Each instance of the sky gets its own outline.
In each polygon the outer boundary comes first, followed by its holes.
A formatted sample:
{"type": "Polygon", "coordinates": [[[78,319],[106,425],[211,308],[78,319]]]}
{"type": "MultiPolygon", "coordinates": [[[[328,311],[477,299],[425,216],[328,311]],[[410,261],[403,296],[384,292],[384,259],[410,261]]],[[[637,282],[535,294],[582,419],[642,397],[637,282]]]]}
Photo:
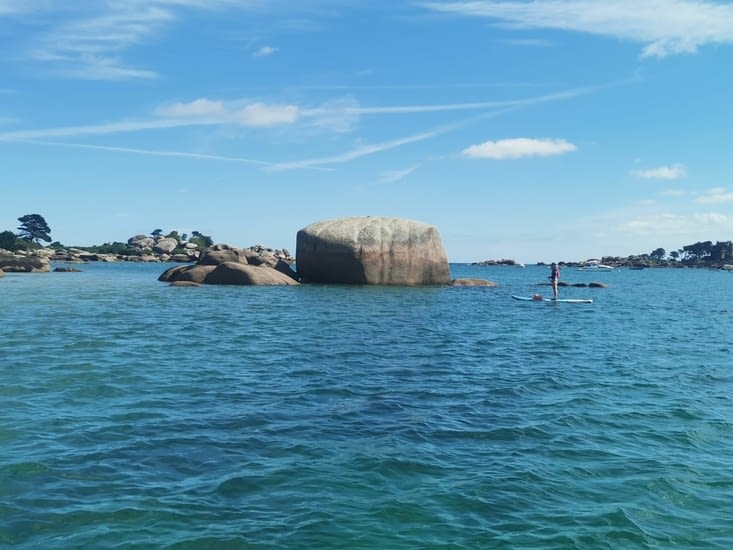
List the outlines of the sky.
{"type": "Polygon", "coordinates": [[[539,0],[529,1],[355,0],[0,0],[0,230],[17,231],[20,216],[37,212],[49,223],[52,239],[70,247],[101,244],[155,231],[201,232],[217,242],[243,247],[259,244],[295,252],[297,232],[313,222],[349,216],[386,216],[414,219],[437,227],[451,263],[506,259],[529,263],[647,254],[660,247],[671,252],[698,241],[733,240],[733,3],[709,0],[539,0]]]}

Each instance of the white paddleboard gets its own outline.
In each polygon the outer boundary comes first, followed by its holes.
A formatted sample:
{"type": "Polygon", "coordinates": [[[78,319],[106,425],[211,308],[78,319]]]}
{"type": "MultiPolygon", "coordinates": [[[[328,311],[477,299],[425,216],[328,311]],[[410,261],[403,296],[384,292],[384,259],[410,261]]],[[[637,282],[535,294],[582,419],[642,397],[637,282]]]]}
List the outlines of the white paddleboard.
{"type": "Polygon", "coordinates": [[[528,297],[512,295],[512,298],[519,300],[527,301],[546,302],[570,303],[587,304],[593,303],[593,299],[559,299],[555,300],[550,298],[540,298],[528,297]]]}

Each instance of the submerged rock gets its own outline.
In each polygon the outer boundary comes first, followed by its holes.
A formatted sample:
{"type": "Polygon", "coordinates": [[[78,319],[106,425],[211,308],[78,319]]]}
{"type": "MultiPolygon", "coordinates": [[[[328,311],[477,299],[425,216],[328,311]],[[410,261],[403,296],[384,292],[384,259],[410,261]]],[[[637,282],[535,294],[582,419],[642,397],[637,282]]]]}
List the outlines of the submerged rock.
{"type": "Polygon", "coordinates": [[[177,280],[170,283],[171,286],[180,287],[200,287],[203,286],[199,283],[188,281],[177,280]]]}
{"type": "Polygon", "coordinates": [[[495,287],[497,286],[495,282],[483,279],[473,278],[458,278],[451,281],[449,285],[453,286],[476,287],[495,287]]]}

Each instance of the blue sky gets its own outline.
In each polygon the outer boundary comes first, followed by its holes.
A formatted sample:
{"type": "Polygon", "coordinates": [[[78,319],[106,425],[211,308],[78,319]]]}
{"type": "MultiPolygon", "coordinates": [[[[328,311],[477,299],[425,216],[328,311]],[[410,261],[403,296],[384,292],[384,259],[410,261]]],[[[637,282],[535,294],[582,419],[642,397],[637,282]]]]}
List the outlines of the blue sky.
{"type": "Polygon", "coordinates": [[[733,3],[708,0],[537,0],[533,1],[283,0],[0,0],[0,230],[16,230],[19,216],[37,212],[47,219],[52,238],[70,246],[99,244],[157,230],[198,231],[238,247],[259,244],[295,251],[295,233],[312,222],[351,215],[378,215],[411,218],[437,226],[451,262],[508,258],[530,262],[648,253],[660,246],[670,251],[701,240],[733,240],[733,167],[729,152],[733,128],[733,3]]]}

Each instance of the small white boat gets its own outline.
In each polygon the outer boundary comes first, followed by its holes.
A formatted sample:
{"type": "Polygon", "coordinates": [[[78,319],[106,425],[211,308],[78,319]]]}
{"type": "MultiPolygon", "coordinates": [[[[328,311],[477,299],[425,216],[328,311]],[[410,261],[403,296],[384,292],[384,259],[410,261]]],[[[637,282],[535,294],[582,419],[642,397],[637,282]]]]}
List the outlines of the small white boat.
{"type": "Polygon", "coordinates": [[[582,266],[577,269],[583,271],[611,271],[615,269],[613,266],[606,265],[599,262],[595,260],[591,260],[587,262],[582,266]]]}

